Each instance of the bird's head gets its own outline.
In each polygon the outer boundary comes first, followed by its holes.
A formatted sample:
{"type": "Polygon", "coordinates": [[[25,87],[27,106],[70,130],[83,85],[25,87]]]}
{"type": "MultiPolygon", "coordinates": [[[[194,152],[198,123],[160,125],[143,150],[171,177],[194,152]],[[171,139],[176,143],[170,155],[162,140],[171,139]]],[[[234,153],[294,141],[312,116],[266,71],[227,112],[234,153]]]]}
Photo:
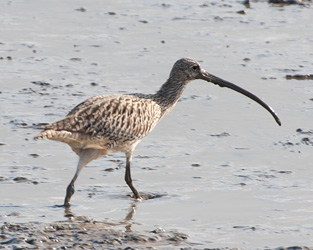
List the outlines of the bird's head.
{"type": "Polygon", "coordinates": [[[274,110],[259,98],[253,94],[246,90],[230,82],[224,80],[209,73],[202,68],[199,63],[194,60],[186,58],[182,58],[177,61],[176,62],[173,67],[170,74],[170,78],[177,82],[187,82],[198,79],[204,80],[212,83],[221,87],[229,88],[242,94],[248,97],[258,103],[266,109],[274,118],[278,125],[282,125],[281,124],[280,120],[274,110]]]}
{"type": "Polygon", "coordinates": [[[170,76],[171,77],[178,79],[186,80],[189,81],[197,79],[200,79],[201,74],[205,72],[206,71],[202,69],[199,63],[194,60],[187,58],[182,58],[175,63],[171,71],[170,76]]]}

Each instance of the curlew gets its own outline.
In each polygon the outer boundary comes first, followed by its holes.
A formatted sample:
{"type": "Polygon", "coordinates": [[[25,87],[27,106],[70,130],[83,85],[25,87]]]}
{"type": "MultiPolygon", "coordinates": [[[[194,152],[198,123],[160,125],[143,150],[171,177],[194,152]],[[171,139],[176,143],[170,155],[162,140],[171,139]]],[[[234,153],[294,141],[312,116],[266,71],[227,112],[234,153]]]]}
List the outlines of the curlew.
{"type": "Polygon", "coordinates": [[[174,65],[167,80],[155,94],[143,94],[139,93],[133,94],[102,95],[89,98],[72,109],[66,117],[54,123],[42,126],[43,131],[34,139],[48,139],[67,143],[79,157],[79,159],[76,171],[66,190],[66,194],[64,202],[64,206],[69,207],[71,198],[74,193],[74,185],[82,169],[90,162],[109,153],[122,152],[126,155],[126,163],[125,180],[136,199],[142,199],[139,193],[132,183],[131,170],[132,155],[136,146],[144,137],[150,133],[162,118],[172,110],[181,96],[186,86],[191,80],[201,79],[207,81],[222,87],[226,87],[236,91],[250,98],[265,108],[273,117],[280,126],[281,124],[280,120],[274,110],[255,95],[241,88],[234,84],[210,74],[201,67],[199,63],[190,59],[184,58],[177,61],[174,65]]]}

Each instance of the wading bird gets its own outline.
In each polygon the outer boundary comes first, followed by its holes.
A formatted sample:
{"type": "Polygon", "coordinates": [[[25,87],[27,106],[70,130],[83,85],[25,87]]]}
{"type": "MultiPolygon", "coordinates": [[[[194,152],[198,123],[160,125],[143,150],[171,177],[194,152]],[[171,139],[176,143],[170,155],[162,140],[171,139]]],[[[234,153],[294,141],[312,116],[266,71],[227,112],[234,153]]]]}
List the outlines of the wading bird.
{"type": "Polygon", "coordinates": [[[234,90],[250,98],[258,103],[266,109],[273,117],[280,126],[281,124],[280,120],[274,110],[255,95],[229,82],[210,74],[201,67],[199,63],[190,59],[184,58],[177,61],[174,65],[167,80],[155,94],[140,94],[142,93],[128,94],[102,95],[90,98],[81,103],[71,110],[66,117],[54,123],[42,126],[43,131],[34,139],[48,139],[67,143],[79,157],[79,160],[75,174],[67,188],[64,203],[64,207],[69,207],[71,197],[74,192],[74,184],[81,171],[89,162],[109,153],[122,152],[126,154],[126,164],[125,181],[132,191],[135,199],[142,199],[132,182],[131,173],[131,164],[133,151],[138,143],[153,130],[160,120],[172,110],[181,96],[187,84],[192,80],[201,79],[214,84],[234,90]]]}

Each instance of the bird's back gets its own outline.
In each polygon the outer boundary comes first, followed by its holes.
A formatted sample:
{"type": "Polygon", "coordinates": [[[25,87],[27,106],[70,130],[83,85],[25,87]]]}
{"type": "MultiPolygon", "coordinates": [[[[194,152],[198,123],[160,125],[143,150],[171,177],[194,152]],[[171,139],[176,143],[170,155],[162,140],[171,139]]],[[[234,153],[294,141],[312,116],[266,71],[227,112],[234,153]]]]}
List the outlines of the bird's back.
{"type": "Polygon", "coordinates": [[[78,105],[64,118],[54,123],[42,127],[44,130],[35,138],[40,139],[45,138],[63,142],[68,144],[73,148],[93,148],[106,149],[123,147],[123,144],[127,145],[139,141],[147,135],[155,126],[161,117],[161,107],[152,99],[150,95],[136,94],[130,95],[103,95],[90,98],[78,105]]]}

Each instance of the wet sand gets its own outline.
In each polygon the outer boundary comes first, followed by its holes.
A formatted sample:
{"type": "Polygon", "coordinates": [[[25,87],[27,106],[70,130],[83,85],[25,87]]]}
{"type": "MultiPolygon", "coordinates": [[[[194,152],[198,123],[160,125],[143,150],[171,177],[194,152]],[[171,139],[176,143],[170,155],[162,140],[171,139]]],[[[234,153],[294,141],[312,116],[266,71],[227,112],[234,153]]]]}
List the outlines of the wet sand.
{"type": "Polygon", "coordinates": [[[1,122],[0,139],[1,161],[0,185],[1,189],[0,216],[1,229],[0,249],[214,249],[281,249],[294,246],[298,249],[313,248],[313,199],[312,150],[313,140],[312,115],[313,81],[308,76],[312,75],[312,37],[309,31],[313,21],[311,1],[304,1],[300,4],[271,4],[266,1],[251,1],[249,9],[239,1],[195,1],[188,3],[145,1],[117,1],[113,2],[93,1],[2,1],[0,20],[0,66],[0,108],[1,122]],[[239,94],[199,81],[190,83],[176,107],[137,148],[134,155],[132,174],[138,191],[154,198],[138,202],[129,197],[130,191],[124,181],[124,158],[122,154],[111,155],[93,162],[84,169],[77,182],[70,211],[56,206],[62,204],[67,186],[75,171],[77,158],[67,145],[51,141],[36,141],[32,139],[38,132],[33,125],[57,121],[77,104],[89,97],[101,94],[142,92],[154,93],[167,78],[173,63],[181,57],[189,57],[199,61],[207,71],[253,92],[276,110],[282,121],[282,127],[278,127],[266,111],[239,94]]]}

